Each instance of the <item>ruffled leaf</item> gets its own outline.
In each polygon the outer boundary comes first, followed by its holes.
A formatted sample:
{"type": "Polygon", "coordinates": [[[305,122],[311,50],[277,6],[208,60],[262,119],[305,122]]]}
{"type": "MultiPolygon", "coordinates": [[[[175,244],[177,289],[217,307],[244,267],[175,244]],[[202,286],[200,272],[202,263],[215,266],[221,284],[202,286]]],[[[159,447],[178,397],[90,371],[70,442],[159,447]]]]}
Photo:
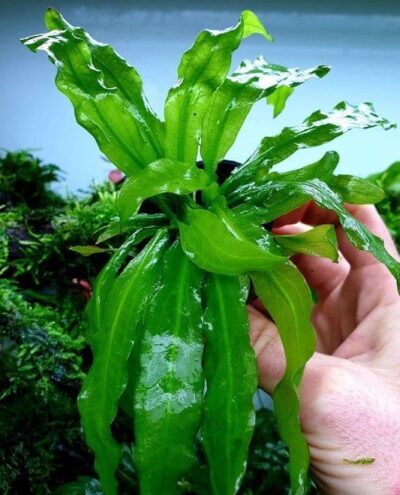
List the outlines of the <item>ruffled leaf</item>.
{"type": "Polygon", "coordinates": [[[320,66],[307,70],[290,69],[266,62],[262,56],[252,62],[245,60],[235,72],[225,80],[223,84],[216,90],[212,97],[202,125],[202,133],[201,152],[207,172],[212,175],[218,163],[222,159],[233,144],[249,112],[256,101],[269,95],[273,95],[276,90],[283,86],[295,87],[314,77],[323,77],[330,69],[326,66],[320,66]]]}
{"type": "Polygon", "coordinates": [[[249,159],[230,176],[221,189],[224,194],[229,193],[240,186],[249,182],[262,180],[274,165],[281,162],[300,149],[318,146],[326,143],[352,129],[365,129],[379,126],[386,130],[395,127],[387,120],[379,116],[370,103],[365,103],[355,106],[342,101],[329,113],[318,111],[314,112],[300,125],[292,128],[286,127],[276,136],[264,138],[258,148],[249,159]]]}
{"type": "Polygon", "coordinates": [[[231,63],[232,54],[238,47],[242,39],[257,33],[270,41],[271,38],[255,14],[249,11],[244,11],[241,15],[239,22],[235,26],[222,31],[208,30],[203,31],[199,34],[192,47],[183,55],[178,70],[178,83],[170,89],[165,105],[166,137],[166,157],[187,163],[194,163],[196,159],[200,135],[200,130],[204,114],[210,104],[210,96],[223,82],[229,70],[231,63]]]}
{"type": "Polygon", "coordinates": [[[56,82],[58,89],[68,97],[73,105],[77,122],[92,134],[101,150],[109,160],[127,175],[131,175],[163,155],[164,141],[164,126],[150,109],[142,90],[142,81],[138,73],[108,45],[96,42],[81,28],[73,27],[54,9],[47,9],[45,19],[46,25],[50,32],[21,39],[23,43],[34,52],[43,51],[48,54],[50,61],[56,65],[57,71],[56,82]]]}

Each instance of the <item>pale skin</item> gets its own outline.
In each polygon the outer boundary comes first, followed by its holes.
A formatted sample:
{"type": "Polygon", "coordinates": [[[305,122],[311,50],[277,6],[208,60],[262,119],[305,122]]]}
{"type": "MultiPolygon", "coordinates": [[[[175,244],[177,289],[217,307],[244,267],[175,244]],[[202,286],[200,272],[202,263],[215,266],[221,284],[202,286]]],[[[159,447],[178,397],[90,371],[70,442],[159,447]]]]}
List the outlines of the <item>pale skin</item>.
{"type": "MultiPolygon", "coordinates": [[[[345,238],[341,226],[336,227],[340,253],[339,263],[316,257],[299,255],[293,260],[301,271],[309,284],[318,293],[319,301],[314,308],[312,319],[317,333],[317,351],[307,364],[300,392],[301,408],[301,425],[310,448],[312,476],[323,493],[335,495],[400,495],[400,299],[393,276],[369,254],[357,250],[345,238]],[[367,458],[369,463],[351,464],[345,460],[356,461],[367,458]]],[[[271,394],[284,373],[285,361],[283,350],[276,327],[263,313],[262,307],[256,302],[249,310],[252,343],[258,360],[260,386],[271,394]]],[[[276,233],[296,233],[312,225],[336,222],[333,214],[310,203],[275,222],[274,229],[276,233]]],[[[389,232],[373,206],[349,206],[348,208],[356,218],[383,239],[387,250],[399,260],[399,256],[389,232]]]]}

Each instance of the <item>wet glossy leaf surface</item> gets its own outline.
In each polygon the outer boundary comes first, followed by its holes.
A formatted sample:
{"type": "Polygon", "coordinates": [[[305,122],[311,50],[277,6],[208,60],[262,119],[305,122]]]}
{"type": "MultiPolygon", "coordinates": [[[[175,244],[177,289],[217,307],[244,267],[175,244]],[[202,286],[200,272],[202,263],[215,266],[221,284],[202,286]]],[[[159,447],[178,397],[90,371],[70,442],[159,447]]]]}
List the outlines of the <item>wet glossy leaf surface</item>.
{"type": "Polygon", "coordinates": [[[139,474],[141,495],[179,494],[177,482],[190,468],[194,462],[194,440],[200,424],[204,383],[202,366],[203,348],[202,316],[203,312],[200,297],[200,284],[202,273],[184,254],[178,240],[169,249],[165,256],[158,289],[154,293],[150,302],[138,359],[137,381],[134,388],[134,410],[135,442],[134,457],[139,474]]]}
{"type": "MultiPolygon", "coordinates": [[[[116,201],[121,218],[114,218],[99,234],[98,243],[123,235],[127,238],[96,279],[93,296],[87,306],[92,329],[86,337],[93,351],[93,361],[78,402],[87,441],[95,455],[95,465],[105,495],[117,495],[116,467],[130,458],[130,450],[114,440],[111,430],[119,406],[134,422],[134,457],[143,495],[178,494],[190,486],[190,473],[196,472],[196,439],[200,426],[209,466],[200,467],[203,493],[235,495],[243,475],[254,418],[251,399],[256,383],[254,355],[249,343],[245,304],[249,291],[249,272],[257,294],[279,328],[287,362],[286,373],[274,392],[274,401],[281,434],[290,451],[290,472],[293,494],[306,495],[309,451],[300,429],[298,390],[304,366],[314,351],[315,337],[310,321],[312,302],[310,292],[301,274],[287,259],[295,253],[320,256],[336,261],[338,254],[334,226],[323,225],[298,235],[272,235],[270,222],[313,199],[320,207],[334,211],[350,241],[385,264],[400,284],[400,265],[385,250],[382,242],[349,214],[343,203],[380,202],[382,195],[379,184],[390,194],[398,190],[399,162],[376,180],[377,186],[355,176],[333,175],[340,157],[331,150],[315,163],[282,173],[270,170],[298,150],[323,145],[350,130],[377,127],[388,129],[394,126],[377,114],[371,104],[352,105],[342,101],[330,112],[315,111],[300,125],[284,128],[278,135],[264,138],[254,153],[241,165],[231,168],[220,162],[230,148],[254,102],[265,97],[277,117],[296,86],[312,78],[324,76],[330,68],[321,65],[307,70],[289,69],[258,58],[253,62],[245,61],[228,77],[232,55],[244,38],[258,33],[268,40],[272,39],[253,12],[244,11],[236,25],[221,31],[203,30],[183,57],[178,69],[178,83],[169,91],[165,105],[165,126],[150,109],[144,96],[140,75],[109,47],[95,41],[82,29],[71,26],[53,9],[46,10],[47,33],[22,40],[32,51],[44,51],[57,68],[56,86],[71,100],[78,122],[93,135],[105,156],[127,175],[116,201]],[[203,163],[195,164],[200,146],[203,163]]],[[[106,253],[105,247],[76,245],[73,249],[84,254],[106,253]]],[[[118,191],[122,176],[117,170],[115,183],[118,191]]]]}
{"type": "Polygon", "coordinates": [[[295,87],[314,77],[323,77],[330,69],[325,66],[321,66],[307,70],[291,69],[276,65],[267,63],[262,56],[252,62],[245,60],[234,73],[225,79],[224,83],[215,91],[212,97],[202,125],[202,137],[201,152],[205,165],[206,171],[212,176],[218,162],[223,158],[234,142],[241,127],[253,105],[256,101],[273,93],[283,86],[295,87]]]}
{"type": "MultiPolygon", "coordinates": [[[[339,195],[330,189],[328,185],[317,179],[304,182],[269,182],[255,192],[250,186],[248,195],[244,199],[259,204],[260,208],[253,210],[253,214],[268,221],[278,217],[311,200],[321,207],[335,212],[348,238],[358,249],[370,252],[375,258],[386,266],[400,285],[400,263],[387,252],[381,239],[372,233],[346,210],[339,195]]],[[[241,209],[242,215],[251,214],[251,208],[241,209]]]]}
{"type": "Polygon", "coordinates": [[[357,106],[351,105],[345,102],[341,102],[329,113],[317,111],[310,115],[303,123],[296,127],[283,129],[281,133],[276,136],[264,138],[258,148],[253,154],[226,182],[222,189],[224,193],[232,191],[240,185],[250,181],[262,179],[274,165],[281,162],[300,149],[322,145],[353,129],[365,129],[378,126],[388,129],[394,125],[377,114],[370,103],[363,103],[357,106]]]}
{"type": "Polygon", "coordinates": [[[271,38],[255,15],[249,11],[244,11],[241,16],[236,26],[221,31],[209,30],[202,31],[191,48],[183,55],[178,70],[178,82],[168,93],[165,106],[166,136],[166,157],[192,164],[196,159],[203,116],[209,105],[209,99],[212,94],[223,82],[230,68],[232,54],[238,47],[242,39],[257,33],[270,40],[271,38]]]}
{"type": "Polygon", "coordinates": [[[115,220],[104,228],[97,239],[97,243],[101,243],[114,237],[125,233],[134,231],[138,229],[156,229],[168,223],[167,217],[162,214],[137,214],[122,223],[118,216],[115,220]]]}
{"type": "Polygon", "coordinates": [[[249,341],[249,328],[247,312],[245,307],[246,293],[237,277],[209,274],[205,292],[207,308],[204,319],[206,344],[205,359],[205,372],[207,387],[202,428],[202,437],[211,472],[211,482],[214,494],[221,495],[236,493],[245,470],[249,443],[253,432],[255,415],[252,401],[257,385],[257,372],[254,352],[249,341]]]}
{"type": "Polygon", "coordinates": [[[152,287],[155,269],[166,242],[166,231],[160,231],[141,253],[132,259],[118,276],[118,272],[129,254],[134,239],[130,238],[114,256],[103,270],[97,281],[89,308],[92,331],[90,338],[93,355],[93,364],[84,382],[78,403],[83,427],[88,444],[95,453],[95,464],[105,495],[117,494],[117,482],[114,474],[121,457],[121,446],[113,439],[110,427],[117,413],[118,402],[126,386],[128,378],[127,361],[138,334],[137,327],[152,287]]]}
{"type": "Polygon", "coordinates": [[[179,226],[183,249],[188,257],[201,268],[211,272],[228,275],[237,275],[250,270],[267,270],[273,265],[281,262],[284,258],[267,250],[245,238],[245,236],[231,224],[227,226],[218,215],[204,209],[188,209],[186,217],[187,223],[179,222],[179,226]]]}
{"type": "Polygon", "coordinates": [[[133,214],[137,212],[142,202],[146,199],[162,193],[172,193],[180,195],[188,194],[206,187],[208,183],[208,177],[203,170],[199,169],[196,165],[191,165],[173,160],[163,158],[150,164],[143,170],[134,176],[128,179],[123,185],[117,198],[116,205],[120,215],[121,221],[125,221],[133,214]]]}
{"type": "Polygon", "coordinates": [[[128,175],[136,172],[149,163],[162,156],[164,143],[164,126],[149,108],[142,90],[142,82],[138,73],[108,45],[98,43],[88,36],[84,30],[72,26],[66,22],[58,12],[49,8],[46,13],[46,25],[51,32],[22,39],[23,43],[34,51],[44,51],[57,68],[56,85],[70,100],[74,108],[77,121],[92,134],[104,155],[121,170],[128,175]]]}

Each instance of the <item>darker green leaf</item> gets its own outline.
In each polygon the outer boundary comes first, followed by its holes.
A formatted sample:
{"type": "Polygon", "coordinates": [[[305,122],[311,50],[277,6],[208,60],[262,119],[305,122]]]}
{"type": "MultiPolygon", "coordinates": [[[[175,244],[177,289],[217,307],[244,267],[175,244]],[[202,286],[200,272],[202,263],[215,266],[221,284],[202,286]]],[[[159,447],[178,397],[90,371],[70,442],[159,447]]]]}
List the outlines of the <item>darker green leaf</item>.
{"type": "Polygon", "coordinates": [[[206,346],[205,355],[205,372],[207,387],[205,401],[202,434],[204,446],[210,468],[211,483],[214,495],[236,494],[246,467],[247,453],[254,426],[254,417],[253,398],[257,385],[257,371],[254,352],[250,344],[248,317],[246,309],[246,294],[237,277],[210,274],[205,291],[205,297],[207,308],[204,318],[206,346]]]}
{"type": "Polygon", "coordinates": [[[192,263],[182,251],[179,241],[176,241],[166,253],[158,289],[154,293],[150,302],[138,359],[137,377],[133,395],[134,409],[135,441],[134,456],[140,479],[140,493],[144,495],[170,495],[179,493],[177,482],[191,467],[194,461],[194,444],[201,417],[204,382],[202,367],[203,339],[201,323],[202,317],[202,308],[200,294],[201,271],[192,263]]]}
{"type": "Polygon", "coordinates": [[[345,102],[341,102],[329,113],[318,111],[311,114],[301,125],[292,128],[286,127],[276,136],[264,138],[258,148],[249,159],[228,178],[222,189],[225,194],[234,190],[244,184],[254,181],[262,180],[274,165],[281,162],[300,149],[318,146],[326,143],[352,129],[365,129],[378,126],[389,129],[395,126],[377,114],[370,103],[363,103],[355,107],[345,102]]]}
{"type": "Polygon", "coordinates": [[[152,291],[155,266],[161,255],[166,243],[166,231],[162,229],[145,248],[129,262],[120,275],[118,273],[127,257],[135,239],[130,238],[114,256],[102,271],[95,286],[89,309],[92,330],[90,341],[93,353],[93,362],[89,372],[84,381],[78,402],[83,427],[87,442],[95,454],[95,466],[100,478],[105,495],[114,495],[118,492],[115,471],[121,458],[121,447],[113,438],[110,427],[117,413],[118,402],[126,386],[128,379],[127,363],[132,348],[138,337],[137,327],[149,295],[152,291]]]}
{"type": "Polygon", "coordinates": [[[339,195],[330,189],[328,185],[317,179],[307,181],[286,183],[274,181],[266,184],[256,190],[250,186],[243,196],[244,200],[256,205],[254,209],[248,206],[238,208],[237,215],[254,216],[260,221],[270,221],[282,215],[311,200],[321,207],[335,212],[349,240],[359,249],[370,252],[375,258],[386,266],[400,285],[400,263],[396,260],[386,251],[382,239],[373,234],[347,211],[339,195]]]}

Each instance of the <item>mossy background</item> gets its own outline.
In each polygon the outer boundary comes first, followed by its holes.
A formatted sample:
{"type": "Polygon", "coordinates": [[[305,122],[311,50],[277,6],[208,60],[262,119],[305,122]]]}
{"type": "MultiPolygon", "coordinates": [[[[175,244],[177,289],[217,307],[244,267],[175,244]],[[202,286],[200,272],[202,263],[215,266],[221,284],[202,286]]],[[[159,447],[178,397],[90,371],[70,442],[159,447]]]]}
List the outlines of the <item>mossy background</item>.
{"type": "MultiPolygon", "coordinates": [[[[73,245],[94,245],[101,229],[115,217],[114,198],[118,186],[108,181],[82,192],[64,197],[54,192],[54,186],[63,178],[60,169],[55,164],[44,164],[27,150],[3,154],[0,159],[0,441],[0,493],[6,495],[44,495],[48,494],[91,495],[102,493],[92,467],[93,459],[83,440],[76,404],[82,378],[90,365],[91,356],[85,341],[85,322],[84,309],[93,279],[107,260],[114,246],[120,245],[123,235],[104,243],[107,252],[84,257],[70,250],[73,245]]],[[[245,495],[288,494],[287,451],[278,436],[275,422],[271,411],[260,409],[257,414],[257,426],[250,449],[248,467],[241,491],[245,495]]],[[[400,245],[400,161],[383,172],[370,177],[385,190],[387,196],[378,206],[398,245],[400,245]]],[[[129,453],[130,446],[126,443],[126,449],[118,472],[123,494],[136,493],[136,477],[129,453]]],[[[205,466],[201,464],[182,484],[182,493],[208,494],[205,466]]],[[[117,418],[115,434],[122,440],[129,438],[130,420],[122,415],[117,418]]]]}

